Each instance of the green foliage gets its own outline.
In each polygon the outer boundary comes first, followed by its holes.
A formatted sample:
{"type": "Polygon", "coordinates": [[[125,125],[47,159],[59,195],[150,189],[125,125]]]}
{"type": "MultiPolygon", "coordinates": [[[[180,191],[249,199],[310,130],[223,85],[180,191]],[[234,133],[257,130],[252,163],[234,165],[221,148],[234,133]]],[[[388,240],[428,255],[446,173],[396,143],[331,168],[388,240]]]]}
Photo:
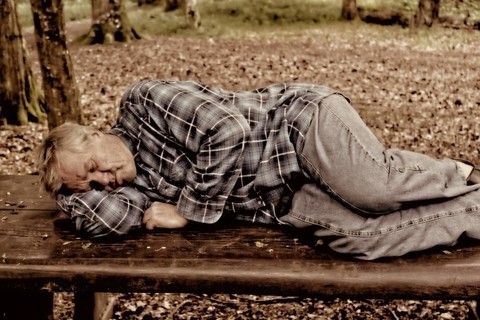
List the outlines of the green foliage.
{"type": "MultiPolygon", "coordinates": [[[[338,19],[340,12],[341,0],[299,0],[295,1],[289,0],[203,0],[198,2],[198,7],[201,15],[202,25],[202,32],[208,34],[216,34],[228,32],[237,32],[243,30],[257,30],[259,26],[263,28],[276,27],[285,27],[313,25],[338,19]]],[[[191,29],[187,26],[184,15],[181,9],[170,12],[165,12],[163,6],[137,6],[137,1],[126,1],[129,18],[137,31],[141,33],[153,34],[192,33],[191,29]]],[[[90,19],[91,15],[90,1],[84,0],[66,0],[64,3],[65,21],[90,19]]],[[[32,26],[32,21],[30,5],[29,1],[21,0],[17,6],[20,21],[23,26],[32,26]]]]}
{"type": "Polygon", "coordinates": [[[240,0],[234,1],[214,0],[212,1],[206,1],[203,10],[204,14],[210,18],[217,17],[226,23],[231,23],[234,21],[238,24],[243,24],[255,26],[270,25],[286,25],[296,23],[318,23],[324,21],[337,20],[340,10],[340,1],[318,0],[305,0],[301,1],[281,0],[240,0]]]}
{"type": "Polygon", "coordinates": [[[33,25],[33,19],[31,9],[30,2],[24,1],[20,1],[16,6],[17,8],[18,18],[20,25],[24,26],[24,27],[33,25]]]}
{"type": "Polygon", "coordinates": [[[133,8],[127,12],[131,23],[137,32],[143,35],[148,34],[172,34],[180,32],[184,32],[188,29],[185,22],[185,18],[183,14],[180,10],[169,12],[165,12],[163,8],[159,6],[155,7],[148,7],[148,9],[137,9],[133,8]]]}
{"type": "MultiPolygon", "coordinates": [[[[367,9],[388,10],[398,12],[402,12],[406,15],[413,15],[417,9],[419,0],[357,0],[357,6],[367,9]]],[[[476,0],[464,0],[460,1],[450,0],[440,0],[440,16],[444,15],[465,16],[467,12],[469,13],[472,18],[480,19],[480,1],[476,0]]]]}
{"type": "MultiPolygon", "coordinates": [[[[89,0],[64,0],[64,15],[65,21],[76,21],[91,18],[91,4],[89,0]]],[[[19,19],[20,24],[24,27],[33,25],[33,21],[31,9],[30,2],[29,0],[21,0],[17,2],[17,11],[19,19]]]]}
{"type": "MultiPolygon", "coordinates": [[[[400,1],[396,0],[357,0],[357,6],[370,9],[376,9],[380,10],[385,9],[395,11],[400,11],[413,12],[417,9],[419,0],[404,0],[400,1]]],[[[443,0],[446,1],[451,1],[449,0],[443,0]]]]}
{"type": "MultiPolygon", "coordinates": [[[[198,7],[200,12],[202,27],[197,31],[187,26],[182,9],[166,13],[162,5],[151,5],[137,6],[138,0],[124,0],[133,27],[142,35],[151,34],[202,34],[212,36],[220,34],[234,34],[246,31],[253,31],[274,29],[294,29],[309,28],[338,20],[340,15],[342,0],[198,0],[198,7]]],[[[418,0],[357,0],[357,4],[360,8],[392,11],[404,13],[406,17],[411,17],[417,9],[418,0]]],[[[467,11],[472,18],[480,19],[480,2],[473,0],[454,1],[450,0],[441,0],[441,15],[453,15],[465,16],[467,11]]],[[[91,11],[90,0],[64,0],[65,21],[91,19],[91,11]]],[[[23,26],[32,26],[31,10],[29,0],[18,0],[17,7],[20,21],[23,26]]]]}
{"type": "Polygon", "coordinates": [[[341,1],[323,0],[304,0],[300,1],[282,0],[204,0],[198,2],[202,25],[201,30],[191,30],[186,24],[185,18],[181,9],[171,12],[164,12],[161,7],[148,7],[147,9],[129,10],[129,16],[133,24],[140,33],[168,34],[175,33],[201,33],[211,35],[256,30],[260,27],[265,30],[274,27],[286,28],[320,24],[338,19],[340,12],[341,1]]]}
{"type": "MultiPolygon", "coordinates": [[[[142,34],[202,34],[212,36],[220,34],[239,34],[245,31],[292,29],[311,28],[323,24],[338,20],[341,10],[342,0],[198,0],[198,5],[201,17],[202,26],[200,30],[194,30],[186,26],[185,18],[181,9],[171,12],[164,12],[161,6],[149,6],[137,8],[135,0],[131,0],[129,14],[133,26],[142,34]]],[[[418,0],[357,0],[358,8],[373,9],[381,11],[400,12],[406,17],[412,17],[418,7],[418,0]]],[[[441,15],[456,15],[462,17],[469,13],[472,18],[480,17],[480,2],[476,0],[465,0],[456,2],[452,0],[441,0],[441,15]]]]}

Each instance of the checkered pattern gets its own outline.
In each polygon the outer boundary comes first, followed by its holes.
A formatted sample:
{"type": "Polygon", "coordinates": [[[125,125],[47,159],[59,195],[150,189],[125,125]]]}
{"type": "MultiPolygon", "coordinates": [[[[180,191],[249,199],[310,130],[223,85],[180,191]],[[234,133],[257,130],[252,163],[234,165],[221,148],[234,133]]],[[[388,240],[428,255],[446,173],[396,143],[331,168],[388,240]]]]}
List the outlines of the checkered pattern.
{"type": "Polygon", "coordinates": [[[132,86],[122,97],[118,122],[110,131],[124,140],[134,155],[138,174],[128,192],[120,197],[103,195],[88,197],[78,194],[60,197],[59,205],[73,217],[80,216],[100,222],[105,228],[104,233],[108,233],[110,229],[120,233],[139,223],[142,214],[152,201],[158,201],[176,204],[178,213],[190,220],[205,223],[214,223],[223,216],[255,222],[270,223],[277,221],[274,202],[287,195],[293,194],[295,177],[303,175],[296,156],[303,147],[305,133],[308,128],[315,108],[323,98],[334,93],[331,88],[308,84],[279,84],[251,91],[235,92],[209,87],[196,82],[164,81],[143,81],[132,86]],[[99,201],[108,205],[96,206],[99,201]],[[122,219],[122,215],[135,217],[122,219]]]}

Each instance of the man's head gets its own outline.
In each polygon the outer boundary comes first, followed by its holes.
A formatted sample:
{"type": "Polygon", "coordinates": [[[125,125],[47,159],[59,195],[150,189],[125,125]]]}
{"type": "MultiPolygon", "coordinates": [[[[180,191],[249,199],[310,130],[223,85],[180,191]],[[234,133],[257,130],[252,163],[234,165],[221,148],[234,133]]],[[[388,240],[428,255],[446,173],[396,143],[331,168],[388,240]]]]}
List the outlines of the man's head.
{"type": "Polygon", "coordinates": [[[53,129],[38,150],[37,163],[41,180],[46,191],[52,194],[63,193],[80,192],[95,189],[111,191],[115,188],[133,180],[136,175],[135,163],[132,153],[119,137],[103,133],[95,128],[73,124],[64,124],[53,129]]]}

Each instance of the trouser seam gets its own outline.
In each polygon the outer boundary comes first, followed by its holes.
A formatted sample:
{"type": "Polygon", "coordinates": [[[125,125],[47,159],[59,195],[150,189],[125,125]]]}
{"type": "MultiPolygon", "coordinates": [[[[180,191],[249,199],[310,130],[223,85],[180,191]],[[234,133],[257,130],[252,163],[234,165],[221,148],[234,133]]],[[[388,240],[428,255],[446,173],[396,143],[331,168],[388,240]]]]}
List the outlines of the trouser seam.
{"type": "MultiPolygon", "coordinates": [[[[327,98],[323,99],[321,104],[318,104],[315,116],[318,118],[320,116],[321,108],[326,108],[326,111],[330,112],[335,119],[339,122],[340,126],[344,128],[344,129],[361,148],[368,156],[384,170],[386,170],[388,175],[392,174],[388,171],[388,168],[383,162],[379,160],[370,152],[349,127],[335,111],[332,107],[331,103],[327,98]]],[[[332,194],[343,203],[356,210],[365,214],[368,214],[372,212],[358,207],[348,201],[339,195],[325,180],[322,175],[320,170],[311,162],[302,150],[300,157],[308,166],[320,179],[321,183],[325,186],[328,192],[332,194]]],[[[315,177],[310,177],[315,180],[315,177]]]]}
{"type": "Polygon", "coordinates": [[[339,199],[342,203],[344,203],[353,209],[365,214],[367,214],[371,212],[362,209],[354,205],[345,199],[334,190],[325,180],[322,176],[321,172],[312,164],[304,154],[300,154],[301,158],[313,169],[320,179],[322,185],[326,188],[326,192],[333,195],[335,199],[339,199]]]}
{"type": "Polygon", "coordinates": [[[387,167],[372,154],[368,151],[368,150],[361,142],[358,138],[352,131],[345,123],[341,118],[334,110],[331,106],[330,102],[327,99],[323,105],[319,105],[318,108],[324,107],[328,109],[335,117],[341,124],[344,128],[354,139],[357,144],[360,145],[363,151],[370,156],[370,158],[376,162],[381,167],[385,169],[387,169],[387,167]]]}
{"type": "Polygon", "coordinates": [[[468,208],[451,211],[446,211],[415,219],[409,220],[403,223],[395,224],[390,227],[369,231],[362,231],[358,229],[350,229],[342,228],[333,223],[328,223],[317,221],[293,210],[289,214],[291,217],[309,224],[325,228],[340,235],[358,238],[371,238],[383,236],[404,230],[408,228],[417,226],[425,223],[437,221],[443,219],[450,218],[462,215],[475,214],[479,214],[479,206],[468,207],[468,208]]]}

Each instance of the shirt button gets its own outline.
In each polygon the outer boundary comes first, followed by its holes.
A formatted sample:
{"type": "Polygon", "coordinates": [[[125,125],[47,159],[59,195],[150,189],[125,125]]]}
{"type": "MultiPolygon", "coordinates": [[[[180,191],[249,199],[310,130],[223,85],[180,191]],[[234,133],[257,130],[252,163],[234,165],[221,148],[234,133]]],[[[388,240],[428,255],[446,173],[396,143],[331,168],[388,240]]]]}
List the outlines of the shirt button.
{"type": "Polygon", "coordinates": [[[226,205],[225,208],[225,210],[230,210],[230,206],[226,205]]]}
{"type": "Polygon", "coordinates": [[[259,200],[256,202],[260,205],[262,205],[264,203],[260,200],[259,200]]]}

